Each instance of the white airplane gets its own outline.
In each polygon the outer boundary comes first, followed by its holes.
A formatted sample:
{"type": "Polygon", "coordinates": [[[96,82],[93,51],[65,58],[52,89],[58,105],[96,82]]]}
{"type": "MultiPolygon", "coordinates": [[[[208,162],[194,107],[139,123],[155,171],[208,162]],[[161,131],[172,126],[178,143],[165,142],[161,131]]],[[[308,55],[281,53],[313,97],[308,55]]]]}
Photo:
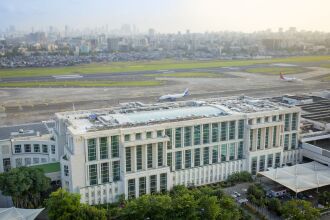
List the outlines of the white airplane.
{"type": "Polygon", "coordinates": [[[282,72],[280,72],[280,78],[281,80],[289,82],[302,81],[301,79],[298,79],[294,77],[288,77],[284,76],[282,72]]]}
{"type": "Polygon", "coordinates": [[[170,94],[164,95],[159,98],[159,101],[175,101],[177,99],[182,98],[189,95],[189,90],[187,87],[183,93],[175,94],[170,94]]]}

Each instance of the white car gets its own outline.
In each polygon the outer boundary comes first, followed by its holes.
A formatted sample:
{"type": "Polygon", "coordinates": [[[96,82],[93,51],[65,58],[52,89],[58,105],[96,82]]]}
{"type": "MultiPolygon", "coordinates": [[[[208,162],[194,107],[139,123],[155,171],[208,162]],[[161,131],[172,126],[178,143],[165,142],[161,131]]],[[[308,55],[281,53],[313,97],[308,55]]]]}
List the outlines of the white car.
{"type": "Polygon", "coordinates": [[[237,198],[237,195],[236,194],[232,194],[230,195],[234,198],[237,198]]]}
{"type": "Polygon", "coordinates": [[[238,197],[240,197],[242,195],[236,191],[234,191],[234,194],[238,197]]]}

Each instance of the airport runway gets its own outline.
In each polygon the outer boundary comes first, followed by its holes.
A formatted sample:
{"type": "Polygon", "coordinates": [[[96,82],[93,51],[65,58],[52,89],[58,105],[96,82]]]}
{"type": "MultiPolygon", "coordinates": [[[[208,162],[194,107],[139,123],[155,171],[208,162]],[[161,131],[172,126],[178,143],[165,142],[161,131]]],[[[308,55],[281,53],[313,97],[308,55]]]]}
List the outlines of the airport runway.
{"type": "Polygon", "coordinates": [[[266,97],[277,96],[285,94],[297,94],[320,91],[330,88],[330,82],[320,82],[319,79],[328,74],[330,69],[316,68],[311,68],[311,72],[297,74],[292,76],[303,79],[302,82],[291,83],[280,81],[277,75],[267,74],[268,75],[245,73],[247,72],[227,69],[225,73],[229,77],[211,78],[171,78],[159,77],[158,80],[167,80],[166,84],[162,86],[140,87],[118,87],[96,88],[0,88],[0,125],[23,123],[52,119],[55,112],[66,111],[72,110],[74,105],[75,109],[90,109],[108,107],[124,102],[135,101],[139,101],[147,103],[156,102],[161,95],[182,92],[187,86],[190,90],[191,95],[187,99],[195,99],[224,96],[248,95],[258,97],[266,97]]]}

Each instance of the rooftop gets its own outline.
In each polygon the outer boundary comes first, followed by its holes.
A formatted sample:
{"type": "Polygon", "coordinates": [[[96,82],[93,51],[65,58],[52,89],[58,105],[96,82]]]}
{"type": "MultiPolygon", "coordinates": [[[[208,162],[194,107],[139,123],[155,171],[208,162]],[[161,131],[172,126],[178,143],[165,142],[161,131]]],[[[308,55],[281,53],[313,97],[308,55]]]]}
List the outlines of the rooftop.
{"type": "Polygon", "coordinates": [[[60,163],[58,162],[54,162],[56,163],[50,163],[38,165],[31,166],[31,167],[38,168],[42,169],[45,173],[49,173],[58,172],[60,171],[60,163]]]}
{"type": "Polygon", "coordinates": [[[216,98],[197,101],[168,102],[164,103],[144,104],[139,102],[123,103],[116,107],[103,109],[99,109],[84,111],[76,111],[56,113],[57,117],[66,120],[73,130],[79,133],[106,129],[118,127],[126,127],[167,122],[194,119],[199,118],[222,117],[220,116],[248,113],[254,113],[258,112],[278,110],[286,108],[292,108],[291,106],[287,106],[269,101],[264,99],[253,99],[255,98],[240,96],[242,97],[225,98],[216,98]]]}
{"type": "Polygon", "coordinates": [[[303,111],[302,117],[308,119],[315,121],[319,121],[327,123],[330,123],[330,100],[323,100],[321,101],[315,102],[310,104],[306,104],[298,105],[303,111]]]}
{"type": "Polygon", "coordinates": [[[25,124],[10,126],[6,126],[0,127],[0,140],[6,140],[14,138],[24,137],[39,136],[47,134],[50,134],[50,130],[51,126],[54,126],[55,122],[49,122],[42,122],[25,124]]]}

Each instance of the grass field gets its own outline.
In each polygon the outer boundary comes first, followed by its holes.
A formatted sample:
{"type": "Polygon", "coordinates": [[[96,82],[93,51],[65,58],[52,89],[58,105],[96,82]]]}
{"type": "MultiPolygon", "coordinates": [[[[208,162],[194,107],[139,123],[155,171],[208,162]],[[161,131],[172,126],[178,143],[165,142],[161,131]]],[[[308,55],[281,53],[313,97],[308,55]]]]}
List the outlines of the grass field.
{"type": "Polygon", "coordinates": [[[24,88],[35,87],[131,87],[158,86],[163,84],[163,82],[161,81],[47,81],[45,82],[17,82],[1,83],[0,81],[0,87],[20,87],[24,88]]]}
{"type": "Polygon", "coordinates": [[[322,66],[320,67],[329,68],[330,68],[330,63],[325,63],[320,65],[322,66]]]}
{"type": "Polygon", "coordinates": [[[207,72],[179,72],[175,73],[171,73],[153,74],[147,74],[143,76],[152,77],[168,77],[185,78],[209,78],[222,77],[220,76],[222,75],[213,73],[207,72]]]}
{"type": "Polygon", "coordinates": [[[43,169],[42,170],[46,173],[59,172],[60,170],[60,164],[59,162],[55,162],[55,163],[44,164],[32,166],[31,167],[43,169]]]}
{"type": "Polygon", "coordinates": [[[203,61],[183,61],[167,60],[153,61],[127,62],[99,63],[67,67],[49,68],[27,68],[5,69],[0,69],[0,78],[13,77],[21,77],[42,76],[57,75],[81,73],[82,74],[104,73],[123,72],[158,70],[185,69],[202,68],[237,66],[245,66],[257,64],[280,63],[304,63],[323,62],[330,61],[330,56],[313,56],[307,57],[297,57],[279,58],[263,60],[225,60],[203,61]]]}
{"type": "Polygon", "coordinates": [[[306,72],[307,70],[303,68],[299,67],[271,67],[267,68],[254,68],[246,69],[246,72],[253,73],[258,73],[275,74],[280,74],[278,73],[283,72],[285,74],[293,74],[306,72]]]}

